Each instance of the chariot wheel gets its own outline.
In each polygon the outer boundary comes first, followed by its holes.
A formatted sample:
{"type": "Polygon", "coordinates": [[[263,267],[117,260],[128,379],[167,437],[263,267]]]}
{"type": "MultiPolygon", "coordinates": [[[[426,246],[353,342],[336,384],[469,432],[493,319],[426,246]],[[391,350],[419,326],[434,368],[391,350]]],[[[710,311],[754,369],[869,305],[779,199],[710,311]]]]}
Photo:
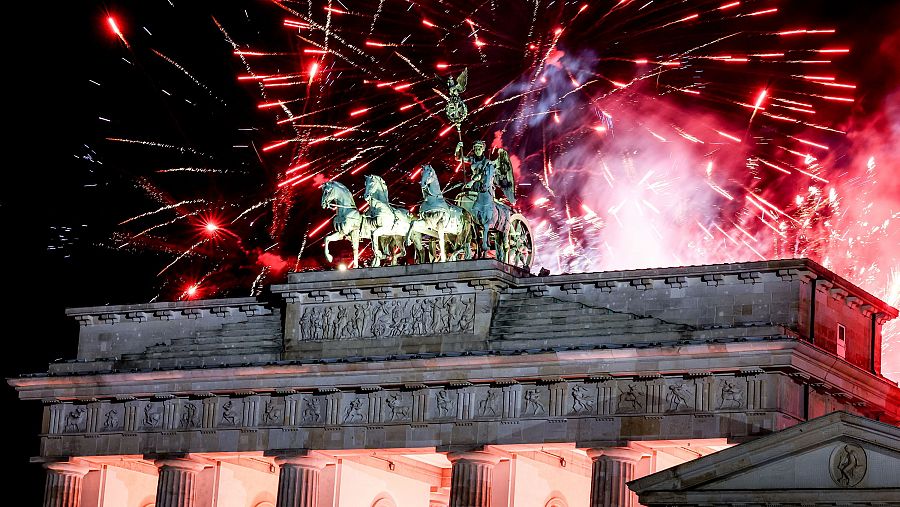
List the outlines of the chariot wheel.
{"type": "Polygon", "coordinates": [[[534,260],[535,254],[534,238],[527,220],[523,215],[516,213],[509,218],[509,226],[507,238],[508,247],[506,257],[506,262],[511,265],[529,270],[534,260]]]}

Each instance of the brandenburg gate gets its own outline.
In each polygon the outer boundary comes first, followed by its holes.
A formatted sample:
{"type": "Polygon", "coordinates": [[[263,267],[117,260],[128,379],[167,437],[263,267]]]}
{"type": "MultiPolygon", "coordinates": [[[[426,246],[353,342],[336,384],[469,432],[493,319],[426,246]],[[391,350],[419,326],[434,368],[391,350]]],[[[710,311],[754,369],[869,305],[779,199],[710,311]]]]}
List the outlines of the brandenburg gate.
{"type": "Polygon", "coordinates": [[[900,388],[880,375],[881,326],[898,311],[812,261],[803,259],[536,277],[493,259],[294,274],[261,297],[69,309],[68,314],[80,323],[77,358],[50,364],[48,371],[8,380],[22,399],[44,403],[40,451],[32,460],[46,468],[45,506],[378,506],[540,506],[632,506],[636,502],[627,482],[840,409],[895,425],[900,419],[900,388]]]}

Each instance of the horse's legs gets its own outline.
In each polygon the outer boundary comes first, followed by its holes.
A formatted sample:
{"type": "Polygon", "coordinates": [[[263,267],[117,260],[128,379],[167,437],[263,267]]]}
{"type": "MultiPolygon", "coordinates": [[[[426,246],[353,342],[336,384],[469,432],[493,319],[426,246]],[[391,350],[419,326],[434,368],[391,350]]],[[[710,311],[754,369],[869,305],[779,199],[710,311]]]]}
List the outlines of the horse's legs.
{"type": "Polygon", "coordinates": [[[421,233],[416,232],[416,234],[412,236],[412,240],[415,252],[416,259],[416,263],[422,263],[426,262],[424,246],[423,246],[421,233]]]}
{"type": "Polygon", "coordinates": [[[331,234],[327,235],[324,240],[324,253],[326,258],[329,263],[333,261],[333,257],[329,251],[329,244],[330,242],[339,240],[344,237],[341,233],[336,231],[331,234]]]}
{"type": "Polygon", "coordinates": [[[413,238],[412,238],[415,227],[419,220],[414,220],[414,221],[410,223],[410,226],[406,234],[405,239],[405,245],[409,246],[409,245],[413,243],[413,238]]]}
{"type": "Polygon", "coordinates": [[[353,230],[350,235],[350,239],[353,246],[354,259],[353,264],[353,268],[359,268],[359,245],[360,239],[358,230],[353,230]]]}
{"type": "Polygon", "coordinates": [[[442,220],[438,227],[438,231],[440,251],[440,262],[446,262],[446,245],[444,229],[444,224],[442,220]]]}
{"type": "Polygon", "coordinates": [[[381,260],[386,257],[382,251],[380,241],[382,235],[385,231],[390,229],[387,227],[377,227],[372,233],[371,242],[372,248],[375,255],[374,257],[373,264],[374,267],[379,267],[381,264],[381,260]]]}
{"type": "Polygon", "coordinates": [[[481,257],[486,258],[489,247],[489,226],[486,224],[482,226],[482,248],[481,257]]]}

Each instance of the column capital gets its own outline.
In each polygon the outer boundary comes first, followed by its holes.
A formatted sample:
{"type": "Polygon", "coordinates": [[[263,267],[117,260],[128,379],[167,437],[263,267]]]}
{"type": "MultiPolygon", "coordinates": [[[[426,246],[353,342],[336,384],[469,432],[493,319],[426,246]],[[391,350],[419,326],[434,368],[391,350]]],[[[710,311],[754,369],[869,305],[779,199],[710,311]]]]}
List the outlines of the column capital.
{"type": "Polygon", "coordinates": [[[327,457],[316,454],[285,454],[281,455],[275,456],[275,463],[280,467],[286,465],[320,470],[329,464],[331,464],[335,461],[327,457]]]}
{"type": "Polygon", "coordinates": [[[626,447],[608,447],[604,448],[590,448],[585,450],[590,458],[595,461],[603,456],[620,461],[637,462],[642,458],[643,454],[639,451],[626,447]]]}
{"type": "Polygon", "coordinates": [[[154,460],[154,463],[158,469],[165,468],[176,469],[188,472],[199,472],[208,467],[207,463],[202,462],[186,457],[162,457],[154,460]]]}
{"type": "Polygon", "coordinates": [[[74,475],[81,477],[85,475],[91,470],[88,466],[70,461],[58,461],[56,462],[47,462],[42,465],[46,470],[60,474],[74,475]]]}
{"type": "Polygon", "coordinates": [[[496,465],[501,460],[501,456],[485,451],[451,451],[446,454],[449,461],[454,464],[460,461],[467,462],[473,462],[491,465],[496,465]]]}

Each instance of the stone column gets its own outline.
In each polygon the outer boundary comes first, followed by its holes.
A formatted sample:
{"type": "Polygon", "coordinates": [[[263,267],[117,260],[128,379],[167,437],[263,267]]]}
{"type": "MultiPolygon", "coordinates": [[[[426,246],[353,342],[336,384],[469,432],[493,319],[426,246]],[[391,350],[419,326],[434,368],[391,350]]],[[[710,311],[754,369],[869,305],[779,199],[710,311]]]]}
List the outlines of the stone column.
{"type": "Polygon", "coordinates": [[[154,461],[159,471],[155,507],[193,507],[195,500],[195,486],[197,473],[204,469],[206,465],[186,458],[165,458],[154,461]]]}
{"type": "Polygon", "coordinates": [[[592,461],[591,507],[633,507],[638,506],[634,493],[629,490],[626,483],[634,479],[635,464],[641,459],[641,453],[628,448],[599,448],[597,449],[588,449],[587,452],[592,461]]]}
{"type": "Polygon", "coordinates": [[[500,460],[499,456],[493,455],[487,452],[475,451],[471,452],[451,452],[446,455],[452,464],[451,486],[449,507],[490,507],[491,503],[493,476],[493,469],[500,460]]]}
{"type": "Polygon", "coordinates": [[[43,507],[77,507],[81,506],[82,483],[83,477],[90,471],[88,467],[70,462],[54,462],[43,464],[46,471],[44,498],[43,507]]]}
{"type": "Polygon", "coordinates": [[[314,507],[318,506],[320,472],[327,464],[328,460],[315,456],[305,455],[301,456],[288,456],[275,458],[280,468],[277,497],[277,507],[314,507]]]}

